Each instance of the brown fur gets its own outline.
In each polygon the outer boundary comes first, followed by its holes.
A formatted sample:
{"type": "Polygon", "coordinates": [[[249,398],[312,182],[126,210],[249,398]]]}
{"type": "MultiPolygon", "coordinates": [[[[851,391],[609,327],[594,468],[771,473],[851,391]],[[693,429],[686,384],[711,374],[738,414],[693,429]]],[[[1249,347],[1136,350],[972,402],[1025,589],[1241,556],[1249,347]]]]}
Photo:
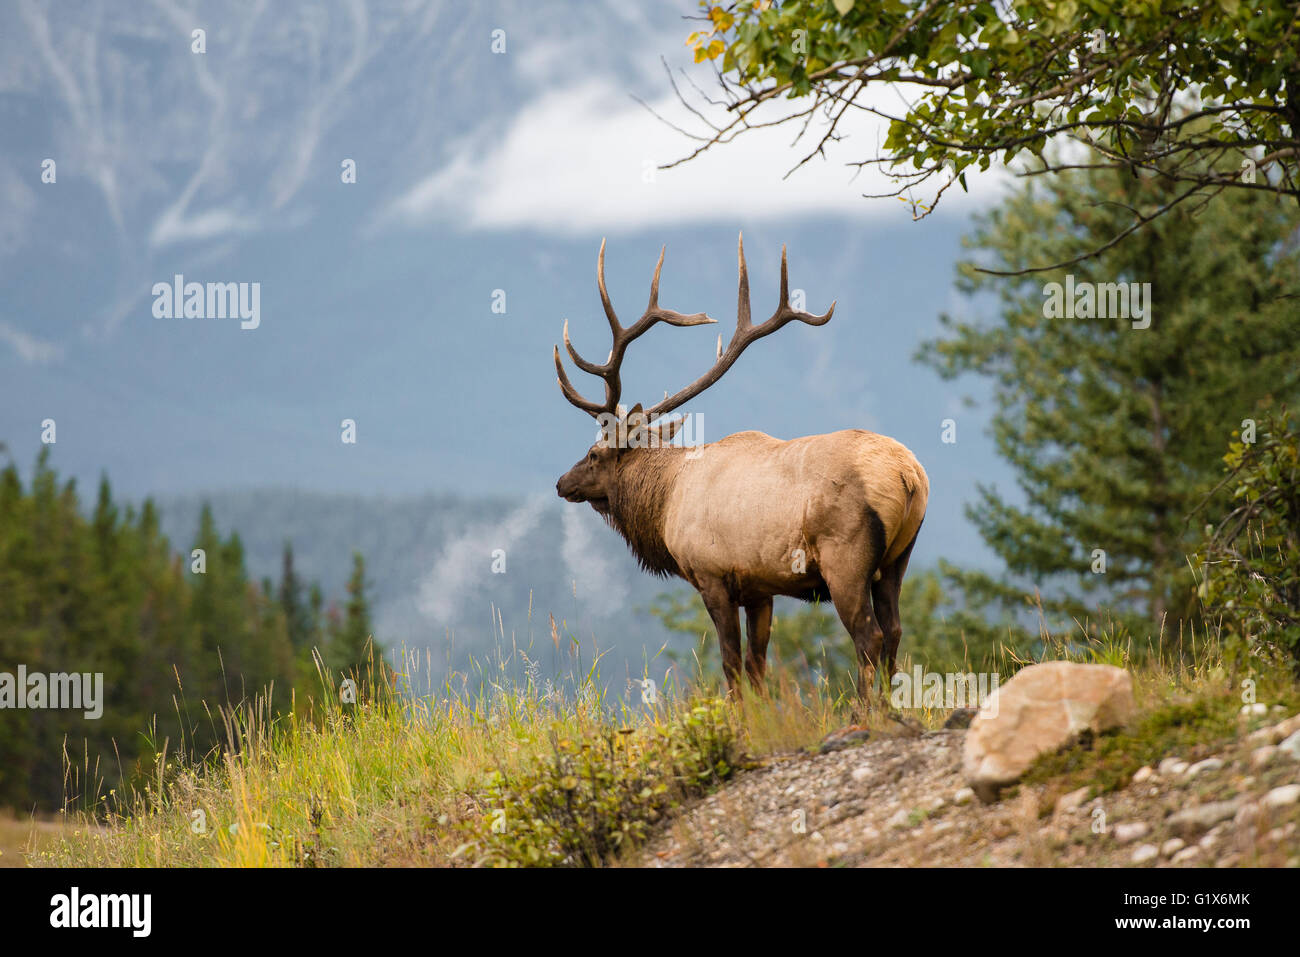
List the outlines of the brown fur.
{"type": "Polygon", "coordinates": [[[589,501],[625,539],[644,568],[656,574],[681,576],[698,589],[718,631],[724,669],[730,688],[737,693],[741,665],[738,609],[744,605],[748,622],[749,655],[744,668],[755,685],[762,681],[773,597],[830,598],[854,642],[859,662],[859,693],[866,697],[883,651],[891,674],[901,632],[896,605],[904,571],[926,510],[929,488],[927,474],[907,448],[892,439],[859,429],[782,441],[758,432],[742,432],[699,448],[621,449],[598,445],[557,483],[557,492],[571,501],[589,501]]]}

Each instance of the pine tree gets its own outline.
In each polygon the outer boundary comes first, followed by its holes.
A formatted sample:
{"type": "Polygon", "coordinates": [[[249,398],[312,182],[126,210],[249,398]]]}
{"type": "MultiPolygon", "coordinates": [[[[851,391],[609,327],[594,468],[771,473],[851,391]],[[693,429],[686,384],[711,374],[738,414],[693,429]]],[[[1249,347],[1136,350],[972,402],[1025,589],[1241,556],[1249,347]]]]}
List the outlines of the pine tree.
{"type": "Polygon", "coordinates": [[[283,547],[281,577],[277,599],[285,618],[290,642],[295,652],[299,652],[310,647],[312,636],[312,611],[303,601],[303,585],[295,570],[292,545],[287,541],[283,547]]]}
{"type": "Polygon", "coordinates": [[[1120,233],[1134,210],[1170,200],[1175,194],[1158,180],[1095,171],[1054,177],[1016,194],[982,220],[970,244],[980,253],[960,266],[959,289],[971,296],[993,291],[1001,300],[1000,316],[991,323],[942,316],[945,336],[924,346],[917,357],[949,378],[970,372],[992,381],[995,408],[991,430],[998,450],[1016,471],[1019,497],[982,485],[967,512],[986,542],[1004,560],[1009,577],[945,569],[973,602],[1023,608],[1029,586],[1044,588],[1046,610],[1060,616],[1052,625],[1092,617],[1104,602],[1128,625],[1153,629],[1195,616],[1195,582],[1184,557],[1195,550],[1199,527],[1187,518],[1219,480],[1224,443],[1273,401],[1294,396],[1300,383],[1300,318],[1296,213],[1265,196],[1222,196],[1204,209],[1181,206],[1092,259],[1059,271],[1001,277],[975,271],[975,264],[1006,272],[1050,262],[1067,262],[1120,233]],[[1089,305],[1085,283],[1150,283],[1149,329],[1129,318],[1101,317],[1098,304],[1112,305],[1106,290],[1089,305]],[[1056,315],[1057,287],[1080,290],[1071,318],[1056,315]]]}
{"type": "Polygon", "coordinates": [[[360,552],[354,552],[352,570],[347,585],[348,600],[330,640],[329,663],[336,674],[367,675],[371,670],[372,658],[375,665],[381,664],[382,658],[379,646],[372,641],[373,631],[370,620],[369,600],[366,593],[365,568],[364,559],[360,552]]]}

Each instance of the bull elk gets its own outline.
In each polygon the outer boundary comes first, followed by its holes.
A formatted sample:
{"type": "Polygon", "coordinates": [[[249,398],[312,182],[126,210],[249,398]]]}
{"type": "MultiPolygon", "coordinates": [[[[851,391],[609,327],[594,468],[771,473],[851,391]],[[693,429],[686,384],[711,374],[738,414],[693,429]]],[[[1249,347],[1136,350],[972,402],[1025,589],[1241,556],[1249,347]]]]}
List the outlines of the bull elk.
{"type": "Polygon", "coordinates": [[[724,674],[733,697],[740,694],[741,649],[738,609],[745,608],[747,644],[743,667],[751,683],[760,688],[765,671],[774,595],[831,601],[852,639],[858,663],[858,694],[867,699],[883,652],[886,679],[892,676],[902,631],[899,613],[900,586],[927,506],[928,476],[911,452],[896,440],[859,429],[781,441],[754,430],[690,449],[669,445],[683,420],[660,420],[719,380],[749,345],[795,320],[819,327],[831,319],[835,303],[820,317],[790,307],[786,254],[783,247],[779,305],[770,319],[756,326],[751,323],[749,285],[742,236],[738,245],[739,283],[736,331],[712,368],[697,381],[645,410],[639,404],[627,412],[621,406],[620,368],[629,345],[657,323],[686,327],[716,322],[704,313],[686,315],[659,307],[658,292],[664,252],[655,267],[647,309],[631,327],[620,325],[605,285],[603,240],[597,262],[598,291],[614,340],[606,363],[587,362],[573,348],[565,320],[563,342],[576,368],[605,380],[604,402],[585,400],[570,382],[556,345],[553,359],[565,399],[603,424],[597,442],[557,483],[557,493],[568,502],[588,502],[626,541],[644,569],[659,576],[680,576],[697,589],[718,633],[724,674]]]}

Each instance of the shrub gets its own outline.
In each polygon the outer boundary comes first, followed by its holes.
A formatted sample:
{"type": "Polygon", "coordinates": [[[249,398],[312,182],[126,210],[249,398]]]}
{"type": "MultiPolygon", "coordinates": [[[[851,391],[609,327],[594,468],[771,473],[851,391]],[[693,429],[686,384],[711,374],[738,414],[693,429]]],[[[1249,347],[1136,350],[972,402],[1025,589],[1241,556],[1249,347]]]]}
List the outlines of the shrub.
{"type": "Polygon", "coordinates": [[[667,810],[684,799],[701,794],[732,775],[741,760],[739,737],[730,710],[723,701],[712,699],[689,709],[668,722],[635,729],[606,728],[584,740],[553,739],[551,755],[535,759],[514,776],[496,770],[477,799],[483,813],[468,824],[468,840],[459,853],[470,852],[477,864],[513,866],[598,866],[622,851],[642,843],[667,810]]]}

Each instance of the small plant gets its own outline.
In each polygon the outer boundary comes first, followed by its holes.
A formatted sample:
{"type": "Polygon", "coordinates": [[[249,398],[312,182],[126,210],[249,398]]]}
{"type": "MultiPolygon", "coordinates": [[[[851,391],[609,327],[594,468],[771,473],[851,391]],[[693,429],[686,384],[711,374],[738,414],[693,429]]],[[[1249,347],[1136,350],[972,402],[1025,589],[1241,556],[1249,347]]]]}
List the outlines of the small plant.
{"type": "Polygon", "coordinates": [[[496,769],[477,801],[484,813],[468,824],[468,840],[460,851],[474,853],[476,864],[512,866],[598,866],[646,840],[650,829],[675,803],[705,793],[734,773],[741,760],[738,730],[727,704],[712,698],[659,725],[619,729],[606,728],[582,740],[552,739],[552,754],[536,758],[513,776],[496,769]]]}

